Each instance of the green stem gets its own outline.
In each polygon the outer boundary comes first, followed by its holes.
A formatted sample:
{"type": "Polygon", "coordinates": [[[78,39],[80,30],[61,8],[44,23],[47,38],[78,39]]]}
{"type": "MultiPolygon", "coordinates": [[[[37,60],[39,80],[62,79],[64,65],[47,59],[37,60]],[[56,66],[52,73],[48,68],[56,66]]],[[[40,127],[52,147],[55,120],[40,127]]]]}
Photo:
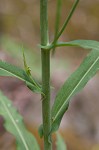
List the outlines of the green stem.
{"type": "MultiPolygon", "coordinates": [[[[42,48],[41,47],[41,52],[42,68],[42,91],[45,95],[46,96],[42,95],[42,110],[43,124],[44,140],[44,150],[52,150],[52,145],[50,141],[49,143],[49,138],[51,141],[51,136],[49,136],[49,133],[51,129],[51,119],[50,102],[50,51],[46,51],[46,49],[42,48]]],[[[47,10],[48,10],[47,8],[48,0],[40,0],[40,20],[41,36],[41,45],[46,46],[47,46],[49,42],[48,35],[48,14],[47,10]]]]}
{"type": "Polygon", "coordinates": [[[50,144],[49,139],[51,139],[51,136],[50,138],[49,134],[51,130],[51,120],[50,105],[50,68],[49,70],[50,66],[50,50],[49,52],[47,51],[44,52],[42,49],[42,84],[43,92],[45,95],[44,97],[43,95],[42,106],[43,120],[43,124],[44,140],[44,150],[49,150],[53,149],[51,147],[51,142],[50,144]]]}
{"type": "MultiPolygon", "coordinates": [[[[55,32],[54,39],[56,39],[59,29],[60,21],[61,12],[62,0],[57,0],[57,4],[56,15],[55,28],[55,32]]],[[[52,52],[53,52],[53,55],[55,51],[55,47],[52,52]]],[[[56,44],[55,42],[54,44],[56,44]]]]}
{"type": "Polygon", "coordinates": [[[75,0],[75,1],[70,11],[70,12],[65,21],[58,34],[57,33],[57,37],[55,37],[55,40],[54,38],[53,44],[56,43],[59,38],[65,29],[67,25],[73,14],[79,1],[80,0],[75,0]]]}
{"type": "Polygon", "coordinates": [[[61,0],[57,0],[57,6],[56,15],[55,28],[55,32],[54,39],[56,39],[59,29],[60,19],[61,13],[61,9],[62,1],[61,0]]]}

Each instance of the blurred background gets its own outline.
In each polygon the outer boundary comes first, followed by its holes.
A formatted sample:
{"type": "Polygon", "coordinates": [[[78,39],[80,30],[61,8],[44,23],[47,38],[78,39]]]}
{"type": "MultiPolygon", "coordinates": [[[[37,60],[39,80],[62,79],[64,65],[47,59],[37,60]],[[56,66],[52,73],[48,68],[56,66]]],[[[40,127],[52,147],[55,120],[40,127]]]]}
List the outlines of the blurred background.
{"type": "MultiPolygon", "coordinates": [[[[0,59],[14,64],[23,68],[22,47],[23,45],[26,56],[27,61],[32,71],[33,76],[41,82],[41,73],[40,54],[40,50],[38,45],[40,42],[40,21],[39,0],[0,0],[0,59]]],[[[67,145],[68,150],[99,150],[99,74],[97,74],[86,86],[83,90],[74,97],[73,97],[67,112],[64,116],[61,123],[60,131],[67,145]]],[[[38,126],[42,123],[41,116],[41,105],[40,96],[31,92],[24,84],[24,83],[14,78],[0,77],[0,88],[4,93],[7,96],[13,101],[13,103],[24,117],[24,120],[27,127],[36,137],[42,149],[43,149],[43,141],[39,138],[38,133],[38,126]]],[[[62,36],[60,38],[61,41],[67,41],[77,39],[88,39],[95,40],[99,41],[99,0],[80,0],[79,4],[74,14],[62,36]]],[[[52,89],[51,101],[52,105],[57,92],[64,82],[68,77],[80,64],[85,56],[87,55],[88,51],[83,49],[77,48],[71,48],[68,47],[64,48],[57,48],[55,55],[51,57],[51,84],[54,89],[52,89]]],[[[0,150],[15,150],[15,141],[13,136],[4,130],[3,125],[3,119],[4,118],[0,117],[0,150]]],[[[49,0],[49,11],[48,15],[49,19],[49,31],[50,41],[53,39],[54,35],[55,18],[56,8],[56,0],[49,0]]],[[[70,10],[71,7],[74,1],[72,0],[62,0],[62,10],[60,28],[63,23],[70,10]]],[[[56,137],[53,137],[54,142],[56,137]]],[[[54,147],[55,150],[55,144],[54,147]]]]}

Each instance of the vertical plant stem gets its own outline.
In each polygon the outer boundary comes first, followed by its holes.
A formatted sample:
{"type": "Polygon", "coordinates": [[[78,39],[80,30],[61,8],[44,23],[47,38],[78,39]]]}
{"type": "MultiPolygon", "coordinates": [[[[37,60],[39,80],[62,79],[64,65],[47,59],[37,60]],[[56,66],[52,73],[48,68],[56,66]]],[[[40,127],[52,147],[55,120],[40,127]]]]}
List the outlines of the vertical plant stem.
{"type": "MultiPolygon", "coordinates": [[[[51,137],[49,137],[49,131],[50,133],[51,127],[51,120],[50,103],[50,51],[47,50],[42,48],[41,51],[42,68],[42,90],[45,95],[46,96],[42,95],[42,110],[43,124],[44,140],[44,150],[52,150],[52,145],[50,141],[49,143],[49,138],[51,139],[51,137]]],[[[41,45],[46,46],[47,46],[49,42],[48,35],[48,14],[47,10],[48,0],[40,0],[40,20],[41,36],[41,45]]]]}
{"type": "Polygon", "coordinates": [[[49,137],[49,131],[50,133],[51,127],[51,120],[50,105],[50,73],[48,68],[50,67],[50,58],[49,53],[45,51],[45,53],[42,49],[42,83],[43,93],[45,94],[45,98],[43,95],[42,106],[42,110],[43,120],[43,124],[44,140],[44,150],[51,150],[51,143],[49,142],[49,138],[51,139],[51,137],[49,137]]]}

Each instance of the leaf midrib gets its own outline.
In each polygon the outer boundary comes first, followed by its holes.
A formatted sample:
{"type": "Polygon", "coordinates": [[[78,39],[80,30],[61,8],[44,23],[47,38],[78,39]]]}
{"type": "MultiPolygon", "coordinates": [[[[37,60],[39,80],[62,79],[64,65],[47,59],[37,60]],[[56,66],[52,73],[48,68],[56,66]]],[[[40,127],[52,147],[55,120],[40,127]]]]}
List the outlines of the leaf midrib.
{"type": "MultiPolygon", "coordinates": [[[[96,60],[91,66],[85,74],[78,83],[74,89],[71,93],[67,98],[67,100],[68,100],[76,89],[82,81],[92,68],[97,62],[99,59],[99,55],[98,58],[96,60]]],[[[68,102],[66,100],[60,108],[58,112],[55,116],[54,118],[52,115],[53,121],[54,122],[61,111],[65,104],[66,103],[68,102]]],[[[61,99],[64,99],[64,95],[63,98],[61,99]]],[[[53,123],[52,122],[52,124],[53,124],[53,123]]]]}
{"type": "Polygon", "coordinates": [[[16,77],[17,77],[22,80],[25,81],[22,77],[17,74],[15,74],[11,72],[4,68],[0,67],[0,69],[5,71],[15,76],[16,77]]]}
{"type": "Polygon", "coordinates": [[[19,134],[19,135],[22,140],[24,147],[25,145],[26,150],[29,150],[28,146],[25,141],[23,137],[21,132],[17,126],[18,126],[13,118],[13,117],[8,109],[3,101],[0,102],[3,104],[3,105],[9,116],[9,117],[13,123],[16,129],[19,134]]]}
{"type": "Polygon", "coordinates": [[[15,74],[11,72],[4,68],[1,68],[0,66],[0,69],[5,71],[11,74],[17,78],[23,81],[27,81],[28,82],[33,86],[35,85],[31,84],[33,83],[28,80],[26,80],[17,74],[15,74]]]}

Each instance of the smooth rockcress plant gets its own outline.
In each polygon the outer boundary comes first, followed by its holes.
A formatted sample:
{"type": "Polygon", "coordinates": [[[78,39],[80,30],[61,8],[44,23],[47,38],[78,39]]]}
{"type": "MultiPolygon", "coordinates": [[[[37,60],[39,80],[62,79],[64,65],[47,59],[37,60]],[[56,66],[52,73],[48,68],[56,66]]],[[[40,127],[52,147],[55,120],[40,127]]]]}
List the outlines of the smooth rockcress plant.
{"type": "MultiPolygon", "coordinates": [[[[67,110],[68,109],[71,98],[77,93],[84,88],[88,81],[96,74],[99,69],[99,43],[98,41],[88,40],[77,40],[66,42],[59,41],[59,38],[62,34],[66,28],[78,4],[79,0],[75,0],[70,12],[64,22],[61,28],[59,28],[61,13],[62,0],[57,0],[56,18],[55,25],[55,32],[53,41],[49,42],[48,25],[48,0],[40,0],[40,18],[41,40],[41,45],[40,43],[41,53],[42,82],[41,84],[37,82],[37,80],[32,77],[31,70],[27,64],[24,52],[23,50],[23,55],[24,69],[22,69],[6,62],[0,61],[0,76],[9,76],[13,77],[13,76],[23,81],[26,85],[31,91],[36,93],[41,94],[42,102],[42,123],[39,128],[39,134],[44,140],[44,150],[52,150],[52,134],[57,131],[58,131],[62,118],[64,114],[67,110]],[[61,47],[63,46],[69,46],[80,47],[85,49],[89,49],[88,53],[89,52],[87,56],[76,70],[70,76],[65,82],[56,95],[56,97],[53,104],[51,109],[50,102],[50,87],[51,89],[50,80],[50,54],[55,52],[56,47],[61,47]]],[[[6,130],[15,136],[16,142],[16,149],[19,150],[40,150],[40,147],[37,142],[35,138],[26,128],[23,121],[22,117],[18,112],[13,106],[10,100],[0,92],[0,114],[4,119],[4,126],[6,130]]],[[[59,133],[56,133],[57,139],[57,147],[56,145],[57,150],[65,150],[67,149],[64,141],[59,133]]]]}

